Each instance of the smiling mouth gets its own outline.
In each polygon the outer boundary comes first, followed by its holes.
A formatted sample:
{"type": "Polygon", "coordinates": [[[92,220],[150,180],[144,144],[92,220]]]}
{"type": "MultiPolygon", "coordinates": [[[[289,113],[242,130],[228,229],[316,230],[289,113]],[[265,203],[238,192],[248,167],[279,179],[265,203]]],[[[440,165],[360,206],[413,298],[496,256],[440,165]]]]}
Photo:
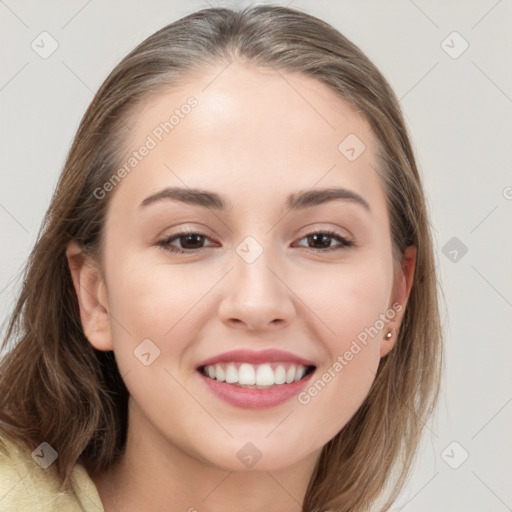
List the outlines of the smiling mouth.
{"type": "Polygon", "coordinates": [[[205,377],[219,382],[223,382],[237,387],[249,389],[269,389],[294,383],[306,378],[317,368],[313,364],[308,366],[292,363],[267,363],[256,365],[246,363],[232,362],[202,366],[197,369],[205,377]]]}

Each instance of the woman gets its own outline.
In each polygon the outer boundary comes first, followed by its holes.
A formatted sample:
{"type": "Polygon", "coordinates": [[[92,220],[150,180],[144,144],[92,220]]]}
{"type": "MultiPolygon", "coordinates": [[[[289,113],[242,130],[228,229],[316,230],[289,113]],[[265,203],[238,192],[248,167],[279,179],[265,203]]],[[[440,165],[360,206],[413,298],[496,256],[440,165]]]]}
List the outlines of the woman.
{"type": "Polygon", "coordinates": [[[439,384],[441,344],[434,258],[422,185],[397,99],[382,75],[361,51],[327,23],[288,7],[259,6],[238,12],[227,9],[205,9],[166,26],[140,44],[114,69],[96,95],[81,122],[29,264],[4,345],[16,335],[19,339],[0,365],[1,496],[8,510],[28,509],[35,503],[48,503],[48,510],[177,510],[358,511],[377,505],[387,511],[407,477],[424,422],[435,406],[439,384]]]}

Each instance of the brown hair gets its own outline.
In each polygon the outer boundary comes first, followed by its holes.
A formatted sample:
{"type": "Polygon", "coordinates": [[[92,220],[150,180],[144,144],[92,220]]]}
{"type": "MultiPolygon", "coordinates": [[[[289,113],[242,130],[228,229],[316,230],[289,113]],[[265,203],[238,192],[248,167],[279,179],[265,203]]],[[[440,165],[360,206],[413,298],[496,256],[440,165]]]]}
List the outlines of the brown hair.
{"type": "Polygon", "coordinates": [[[23,286],[8,326],[4,349],[12,338],[18,341],[0,364],[0,434],[25,442],[33,449],[44,440],[60,453],[55,465],[64,487],[77,460],[93,471],[107,469],[121,456],[126,439],[128,394],[111,352],[95,351],[84,335],[77,301],[66,257],[66,246],[73,240],[79,243],[85,252],[99,258],[108,197],[98,200],[92,193],[112,176],[119,163],[125,120],[141,101],[174,85],[201,66],[225,64],[237,59],[248,64],[301,73],[317,79],[352,104],[369,122],[379,142],[380,173],[387,196],[395,261],[399,261],[406,246],[417,246],[416,270],[409,300],[395,347],[380,363],[377,375],[366,400],[349,422],[323,449],[305,495],[304,510],[315,512],[327,509],[355,512],[369,508],[389,485],[389,499],[380,510],[388,510],[403,485],[417,448],[424,422],[434,409],[439,390],[442,355],[442,343],[434,255],[422,185],[398,101],[382,74],[356,46],[324,21],[296,10],[275,6],[258,6],[239,11],[223,8],[204,9],[168,25],[142,42],[115,67],[95,96],[79,126],[40,233],[25,270],[23,286]]]}

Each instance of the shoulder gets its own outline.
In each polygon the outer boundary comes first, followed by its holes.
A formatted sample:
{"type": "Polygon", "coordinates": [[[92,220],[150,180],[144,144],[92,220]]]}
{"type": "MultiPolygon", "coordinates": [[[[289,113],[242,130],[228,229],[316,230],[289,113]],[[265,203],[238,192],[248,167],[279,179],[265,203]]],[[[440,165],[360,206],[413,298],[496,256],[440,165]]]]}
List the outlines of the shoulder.
{"type": "Polygon", "coordinates": [[[59,481],[55,472],[51,465],[52,457],[59,456],[55,452],[50,454],[45,453],[46,446],[38,447],[32,451],[23,443],[0,436],[0,511],[5,512],[51,512],[64,510],[68,512],[104,512],[96,488],[83,466],[77,463],[72,474],[72,490],[67,492],[59,491],[59,481]]]}

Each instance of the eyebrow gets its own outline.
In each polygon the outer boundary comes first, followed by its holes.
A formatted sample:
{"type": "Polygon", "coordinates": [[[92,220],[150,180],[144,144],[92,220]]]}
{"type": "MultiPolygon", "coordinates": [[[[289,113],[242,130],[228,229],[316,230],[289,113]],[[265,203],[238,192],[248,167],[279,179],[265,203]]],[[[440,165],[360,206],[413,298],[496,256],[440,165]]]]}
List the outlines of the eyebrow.
{"type": "MultiPolygon", "coordinates": [[[[184,188],[176,187],[168,187],[145,198],[139,206],[139,208],[148,206],[152,204],[166,200],[174,200],[188,204],[221,211],[231,210],[233,206],[227,199],[217,193],[201,189],[184,188]]],[[[292,210],[301,210],[335,200],[343,200],[355,203],[370,211],[370,207],[367,201],[360,195],[350,190],[342,188],[327,188],[295,192],[289,195],[286,202],[287,207],[292,210]]]]}

